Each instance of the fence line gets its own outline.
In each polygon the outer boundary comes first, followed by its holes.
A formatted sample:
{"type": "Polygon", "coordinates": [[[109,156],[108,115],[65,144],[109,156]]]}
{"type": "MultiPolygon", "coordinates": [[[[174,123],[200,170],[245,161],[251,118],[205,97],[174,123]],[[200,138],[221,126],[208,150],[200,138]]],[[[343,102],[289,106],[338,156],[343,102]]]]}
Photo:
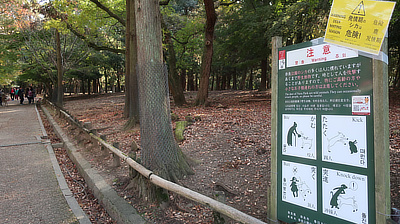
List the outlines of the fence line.
{"type": "Polygon", "coordinates": [[[49,101],[45,101],[50,105],[60,113],[58,114],[68,119],[75,125],[80,128],[84,131],[94,140],[117,156],[123,161],[127,162],[127,164],[138,172],[146,178],[152,183],[169,191],[173,192],[186,198],[199,203],[205,205],[222,214],[237,221],[244,223],[253,224],[266,224],[262,221],[244,213],[236,209],[218,201],[194,191],[164,179],[158,176],[151,171],[141,165],[124,153],[110,144],[105,141],[96,135],[90,130],[84,127],[69,114],[49,101]]]}

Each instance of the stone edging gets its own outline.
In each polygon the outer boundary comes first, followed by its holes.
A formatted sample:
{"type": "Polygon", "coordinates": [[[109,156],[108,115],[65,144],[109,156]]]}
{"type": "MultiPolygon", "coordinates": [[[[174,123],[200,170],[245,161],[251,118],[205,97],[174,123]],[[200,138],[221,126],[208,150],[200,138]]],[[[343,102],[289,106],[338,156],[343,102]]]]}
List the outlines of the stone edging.
{"type": "MultiPolygon", "coordinates": [[[[49,154],[52,165],[59,185],[60,189],[68,204],[71,210],[79,222],[81,224],[90,224],[91,222],[90,220],[78,203],[70,190],[57,161],[53,148],[49,140],[48,142],[44,142],[44,146],[45,146],[49,154]]],[[[45,129],[41,118],[36,105],[35,108],[38,118],[42,133],[44,137],[48,137],[45,129]]]]}
{"type": "Polygon", "coordinates": [[[70,141],[68,137],[64,132],[58,125],[52,117],[46,108],[42,106],[42,110],[46,115],[49,121],[53,127],[55,132],[59,138],[63,141],[65,147],[70,158],[74,163],[77,167],[79,172],[84,178],[89,187],[93,192],[95,196],[102,204],[112,218],[119,223],[126,223],[141,224],[148,223],[137,212],[130,204],[120,197],[118,195],[112,187],[110,187],[96,169],[91,167],[90,163],[86,161],[82,155],[78,151],[74,144],[70,141]]]}

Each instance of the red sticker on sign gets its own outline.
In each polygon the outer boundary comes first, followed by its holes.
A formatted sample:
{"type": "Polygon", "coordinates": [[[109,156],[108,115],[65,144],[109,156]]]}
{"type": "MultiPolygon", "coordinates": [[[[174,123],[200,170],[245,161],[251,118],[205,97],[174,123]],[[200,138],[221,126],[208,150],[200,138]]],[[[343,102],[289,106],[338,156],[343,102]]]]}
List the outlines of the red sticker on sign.
{"type": "Polygon", "coordinates": [[[286,56],[285,51],[284,49],[283,51],[279,51],[279,60],[281,60],[285,59],[285,54],[286,56]]]}

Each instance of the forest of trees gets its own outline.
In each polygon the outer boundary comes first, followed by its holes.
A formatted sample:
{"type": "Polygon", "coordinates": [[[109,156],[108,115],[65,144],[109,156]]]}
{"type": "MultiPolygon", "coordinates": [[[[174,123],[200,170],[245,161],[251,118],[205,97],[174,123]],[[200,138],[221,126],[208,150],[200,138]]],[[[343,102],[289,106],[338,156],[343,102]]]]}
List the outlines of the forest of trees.
{"type": "MultiPolygon", "coordinates": [[[[229,0],[169,0],[159,2],[162,15],[163,44],[164,62],[168,65],[170,90],[177,105],[186,103],[182,91],[199,91],[199,95],[203,95],[203,99],[197,102],[203,105],[209,90],[244,89],[255,89],[264,90],[270,87],[270,42],[272,36],[282,36],[285,45],[298,43],[323,36],[329,12],[331,1],[305,0],[301,1],[229,0]]],[[[131,66],[126,66],[125,60],[129,51],[129,34],[125,30],[132,30],[132,26],[128,27],[130,13],[126,6],[135,1],[123,0],[106,1],[90,0],[56,0],[39,2],[20,0],[2,1],[0,19],[0,81],[2,85],[12,84],[31,83],[43,85],[51,96],[57,84],[56,32],[60,34],[64,91],[71,93],[93,93],[125,90],[126,75],[131,66]]],[[[390,65],[390,83],[395,87],[400,86],[400,58],[398,48],[399,31],[398,11],[395,10],[389,29],[390,65]]]]}
{"type": "MultiPolygon", "coordinates": [[[[80,93],[87,94],[125,91],[125,116],[130,119],[126,128],[139,122],[139,107],[143,115],[148,110],[155,111],[154,105],[143,105],[148,95],[170,92],[176,105],[186,104],[184,91],[197,91],[196,105],[207,104],[208,91],[217,90],[265,90],[271,87],[271,37],[281,36],[285,46],[323,37],[332,1],[328,0],[173,0],[151,1],[121,0],[50,0],[46,1],[10,0],[0,0],[0,89],[15,86],[33,85],[41,88],[48,97],[62,106],[62,95],[80,93]],[[166,90],[159,90],[153,83],[165,83],[166,90]],[[154,14],[147,16],[145,8],[154,14]]],[[[389,28],[389,67],[390,85],[395,88],[400,88],[400,16],[397,3],[389,28]]],[[[168,172],[163,171],[168,179],[174,179],[191,172],[178,149],[170,163],[166,164],[168,172]],[[176,161],[180,161],[178,167],[172,167],[176,161]]],[[[157,107],[159,114],[154,117],[165,117],[165,122],[170,124],[169,107],[157,107]]],[[[168,127],[155,135],[164,135],[173,131],[168,127]]],[[[153,125],[145,119],[140,119],[140,124],[153,125]]],[[[154,166],[143,161],[147,166],[156,169],[166,169],[154,166]]],[[[178,146],[172,141],[170,145],[172,151],[178,146]]],[[[149,149],[151,153],[156,153],[158,149],[149,149]]]]}

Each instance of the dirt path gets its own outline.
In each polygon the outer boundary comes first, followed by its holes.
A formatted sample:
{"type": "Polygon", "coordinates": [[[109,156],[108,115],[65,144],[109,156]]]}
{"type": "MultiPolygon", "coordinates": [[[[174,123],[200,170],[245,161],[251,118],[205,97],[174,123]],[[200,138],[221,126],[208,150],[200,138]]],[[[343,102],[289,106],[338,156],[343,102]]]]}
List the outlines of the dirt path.
{"type": "MultiPolygon", "coordinates": [[[[182,121],[187,115],[200,116],[201,120],[188,127],[185,133],[186,140],[179,144],[185,153],[201,163],[194,167],[195,175],[182,179],[182,184],[191,189],[211,197],[215,191],[224,191],[226,196],[226,203],[238,209],[263,221],[267,221],[267,194],[270,160],[270,96],[268,92],[246,91],[212,91],[210,95],[211,107],[177,107],[171,106],[172,112],[178,115],[182,121]]],[[[127,167],[124,165],[117,169],[111,168],[111,158],[105,159],[92,152],[88,152],[87,156],[113,186],[141,212],[149,219],[157,223],[212,223],[212,214],[208,209],[174,195],[171,196],[171,205],[167,210],[162,210],[155,205],[144,203],[141,199],[135,198],[134,192],[124,190],[126,183],[127,167]]],[[[66,101],[65,106],[70,113],[83,122],[91,122],[100,135],[106,135],[108,142],[119,142],[121,150],[125,152],[129,151],[131,142],[134,140],[140,145],[139,129],[122,132],[121,128],[126,121],[123,116],[124,97],[120,94],[115,94],[94,98],[66,101]]],[[[392,207],[400,208],[399,189],[400,153],[400,121],[398,117],[400,113],[400,94],[392,91],[390,101],[390,110],[391,178],[392,207]]],[[[193,101],[196,93],[187,93],[186,98],[189,102],[193,101]]]]}

